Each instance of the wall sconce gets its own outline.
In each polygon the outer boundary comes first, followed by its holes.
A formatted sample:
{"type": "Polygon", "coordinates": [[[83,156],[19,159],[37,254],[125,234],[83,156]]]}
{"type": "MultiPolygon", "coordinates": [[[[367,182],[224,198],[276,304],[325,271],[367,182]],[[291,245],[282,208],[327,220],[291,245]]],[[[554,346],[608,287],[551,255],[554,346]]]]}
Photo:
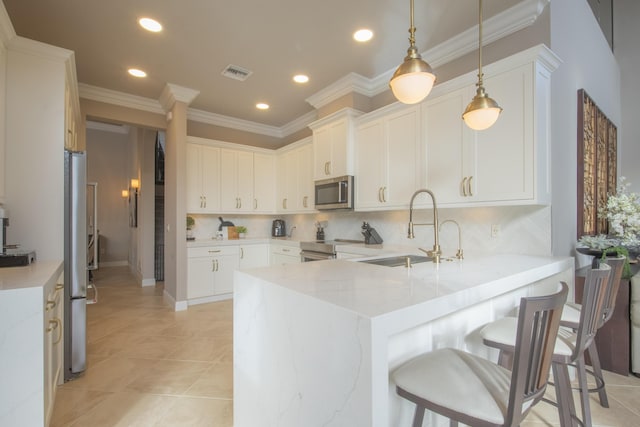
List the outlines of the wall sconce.
{"type": "Polygon", "coordinates": [[[122,190],[121,195],[123,199],[125,199],[129,197],[129,190],[125,189],[126,190],[122,190]]]}
{"type": "Polygon", "coordinates": [[[140,187],[140,183],[138,179],[131,179],[130,183],[130,187],[135,190],[136,194],[137,193],[140,187]]]}

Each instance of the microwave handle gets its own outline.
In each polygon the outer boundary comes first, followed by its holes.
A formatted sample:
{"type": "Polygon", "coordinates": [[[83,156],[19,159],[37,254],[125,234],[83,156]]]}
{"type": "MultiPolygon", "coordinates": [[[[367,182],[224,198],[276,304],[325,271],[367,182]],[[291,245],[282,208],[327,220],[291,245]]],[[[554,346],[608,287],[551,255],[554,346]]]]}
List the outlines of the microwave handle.
{"type": "Polygon", "coordinates": [[[339,184],[339,203],[343,203],[347,201],[348,194],[347,196],[348,188],[348,181],[340,181],[339,184]]]}

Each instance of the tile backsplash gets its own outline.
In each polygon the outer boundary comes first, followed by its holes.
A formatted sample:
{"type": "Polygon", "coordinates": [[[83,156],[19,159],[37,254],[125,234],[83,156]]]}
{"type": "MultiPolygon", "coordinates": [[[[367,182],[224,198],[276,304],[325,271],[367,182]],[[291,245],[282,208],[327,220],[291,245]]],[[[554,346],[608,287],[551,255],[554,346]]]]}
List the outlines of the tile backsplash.
{"type": "MultiPolygon", "coordinates": [[[[466,251],[489,253],[510,253],[540,255],[551,255],[551,209],[547,206],[507,206],[503,207],[439,208],[439,223],[451,218],[459,223],[462,231],[462,248],[466,251]]],[[[430,249],[433,243],[433,228],[429,226],[415,227],[416,239],[407,239],[408,210],[378,212],[328,211],[315,213],[292,215],[222,215],[223,220],[248,227],[247,238],[270,237],[272,220],[277,218],[285,220],[287,234],[291,233],[291,228],[295,226],[291,237],[297,240],[315,240],[316,232],[315,221],[328,221],[324,236],[328,241],[335,238],[362,240],[361,230],[362,222],[366,221],[379,233],[386,243],[421,247],[430,249]]],[[[209,239],[214,237],[220,223],[218,215],[191,215],[196,221],[194,232],[195,239],[209,239]]],[[[440,244],[445,254],[454,254],[458,246],[458,233],[454,224],[447,223],[441,226],[440,235],[440,244]]],[[[415,209],[414,214],[414,223],[427,223],[432,221],[432,209],[415,209]]]]}

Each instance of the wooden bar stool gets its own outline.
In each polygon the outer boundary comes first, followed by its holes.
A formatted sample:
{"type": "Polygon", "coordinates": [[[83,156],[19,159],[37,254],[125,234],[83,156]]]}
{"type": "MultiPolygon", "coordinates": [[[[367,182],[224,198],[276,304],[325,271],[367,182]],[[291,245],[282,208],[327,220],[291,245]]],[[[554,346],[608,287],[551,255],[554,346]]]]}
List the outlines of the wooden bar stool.
{"type": "MultiPolygon", "coordinates": [[[[573,401],[568,366],[576,365],[580,392],[582,411],[582,423],[587,427],[592,426],[584,357],[584,353],[593,341],[602,317],[604,303],[609,283],[610,267],[601,263],[600,268],[589,270],[586,278],[577,330],[561,327],[558,333],[553,352],[553,369],[557,400],[561,425],[565,427],[572,426],[576,418],[575,407],[573,401]]],[[[499,349],[500,353],[499,363],[503,366],[509,366],[509,356],[514,354],[517,349],[516,338],[516,319],[512,317],[505,317],[489,324],[482,328],[480,332],[485,345],[499,349]]]]}
{"type": "MultiPolygon", "coordinates": [[[[604,262],[612,268],[609,277],[609,282],[605,297],[601,320],[598,329],[599,329],[610,320],[614,312],[616,300],[625,263],[627,258],[623,256],[619,257],[607,257],[604,262]]],[[[596,387],[588,390],[590,392],[598,392],[601,406],[608,408],[609,406],[605,385],[596,344],[595,339],[588,348],[587,351],[591,362],[592,370],[587,370],[595,379],[596,387]]],[[[563,310],[561,321],[561,325],[577,331],[579,324],[581,305],[573,302],[567,302],[563,310]]]]}
{"type": "Polygon", "coordinates": [[[449,418],[453,426],[460,422],[473,426],[518,426],[531,409],[543,396],[547,385],[554,345],[558,331],[561,313],[568,293],[568,286],[562,282],[557,293],[546,296],[522,298],[516,326],[514,366],[512,372],[485,359],[463,351],[449,348],[436,350],[417,357],[398,367],[392,374],[398,395],[416,404],[413,427],[422,427],[425,408],[449,418]]]}

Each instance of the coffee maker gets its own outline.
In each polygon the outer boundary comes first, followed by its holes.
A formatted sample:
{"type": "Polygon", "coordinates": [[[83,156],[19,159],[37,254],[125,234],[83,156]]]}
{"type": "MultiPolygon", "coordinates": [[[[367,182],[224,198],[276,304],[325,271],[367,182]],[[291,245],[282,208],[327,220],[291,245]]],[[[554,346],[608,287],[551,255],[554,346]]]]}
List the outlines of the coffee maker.
{"type": "Polygon", "coordinates": [[[273,220],[272,227],[272,237],[282,237],[286,236],[286,234],[285,221],[281,219],[275,219],[277,220],[273,220]]]}

